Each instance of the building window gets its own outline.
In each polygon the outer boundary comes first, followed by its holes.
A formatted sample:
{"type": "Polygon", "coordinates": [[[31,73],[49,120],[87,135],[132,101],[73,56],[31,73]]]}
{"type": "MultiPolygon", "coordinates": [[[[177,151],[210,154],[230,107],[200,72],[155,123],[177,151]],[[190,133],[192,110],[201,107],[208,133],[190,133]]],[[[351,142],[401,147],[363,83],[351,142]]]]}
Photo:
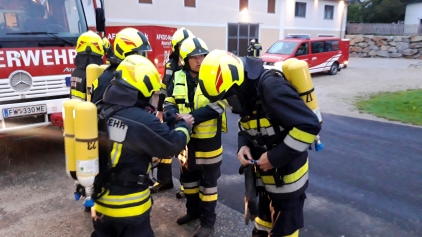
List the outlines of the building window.
{"type": "Polygon", "coordinates": [[[340,49],[339,42],[338,40],[329,40],[325,41],[311,42],[312,53],[314,54],[316,53],[329,52],[333,51],[337,51],[340,49]]]}
{"type": "Polygon", "coordinates": [[[324,19],[331,19],[331,20],[333,19],[334,11],[334,6],[332,5],[325,5],[324,12],[324,19]]]}
{"type": "Polygon", "coordinates": [[[228,41],[227,50],[238,56],[247,56],[247,49],[249,45],[250,40],[254,39],[257,40],[259,39],[259,24],[236,23],[228,23],[228,41]]]}
{"type": "Polygon", "coordinates": [[[295,5],[295,17],[304,17],[302,18],[306,17],[306,3],[302,2],[296,2],[295,5]]]}
{"type": "Polygon", "coordinates": [[[184,0],[184,6],[187,7],[196,7],[196,0],[184,0]]]}
{"type": "Polygon", "coordinates": [[[268,8],[267,12],[270,13],[275,13],[275,0],[268,0],[268,8]]]}
{"type": "Polygon", "coordinates": [[[248,0],[239,0],[239,10],[240,12],[244,10],[244,9],[248,9],[248,0]]]}
{"type": "Polygon", "coordinates": [[[152,4],[152,0],[139,0],[139,3],[147,3],[152,4]]]}

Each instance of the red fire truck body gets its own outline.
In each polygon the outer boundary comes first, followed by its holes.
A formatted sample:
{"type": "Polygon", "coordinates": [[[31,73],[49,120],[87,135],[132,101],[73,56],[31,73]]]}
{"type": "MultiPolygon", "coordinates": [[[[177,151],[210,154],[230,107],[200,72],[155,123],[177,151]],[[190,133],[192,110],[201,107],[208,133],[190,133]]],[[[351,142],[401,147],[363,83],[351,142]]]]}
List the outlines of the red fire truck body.
{"type": "Polygon", "coordinates": [[[47,126],[53,123],[54,114],[61,114],[63,102],[69,98],[70,83],[69,79],[74,67],[75,47],[78,37],[88,29],[85,12],[88,8],[96,7],[96,3],[89,3],[85,0],[68,0],[64,1],[50,0],[14,0],[12,1],[0,1],[0,135],[10,133],[26,131],[32,128],[47,126]]]}
{"type": "Polygon", "coordinates": [[[146,25],[139,26],[106,26],[106,35],[110,42],[110,43],[114,43],[115,35],[121,30],[127,27],[132,27],[137,29],[146,35],[152,47],[152,51],[148,53],[147,57],[155,64],[161,75],[164,75],[165,62],[167,61],[172,51],[171,40],[173,35],[177,28],[160,26],[146,25]]]}
{"type": "MultiPolygon", "coordinates": [[[[69,98],[70,86],[70,76],[75,67],[74,60],[76,53],[75,47],[78,37],[87,30],[102,31],[98,26],[105,23],[97,21],[102,17],[97,17],[96,26],[88,27],[86,18],[94,15],[93,8],[97,9],[94,14],[98,14],[97,2],[102,3],[98,0],[91,1],[83,0],[34,0],[30,1],[22,0],[14,0],[12,1],[0,1],[0,137],[5,134],[28,131],[35,128],[51,125],[62,126],[62,110],[63,102],[69,98]]],[[[165,64],[171,52],[171,40],[173,33],[178,29],[169,27],[157,26],[131,26],[143,32],[148,38],[153,50],[148,53],[148,57],[157,67],[163,76],[165,64]]],[[[127,26],[112,26],[105,29],[106,36],[113,44],[116,33],[127,26]]]]}

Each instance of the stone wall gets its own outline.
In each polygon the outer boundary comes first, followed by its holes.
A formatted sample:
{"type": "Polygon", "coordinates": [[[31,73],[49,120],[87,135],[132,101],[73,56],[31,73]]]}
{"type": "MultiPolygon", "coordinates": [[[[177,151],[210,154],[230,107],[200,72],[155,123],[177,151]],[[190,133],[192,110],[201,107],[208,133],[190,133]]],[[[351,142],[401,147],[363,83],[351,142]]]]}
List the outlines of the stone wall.
{"type": "Polygon", "coordinates": [[[350,57],[372,57],[395,58],[422,59],[422,36],[385,36],[363,35],[346,35],[346,38],[350,39],[350,43],[349,54],[350,57]]]}

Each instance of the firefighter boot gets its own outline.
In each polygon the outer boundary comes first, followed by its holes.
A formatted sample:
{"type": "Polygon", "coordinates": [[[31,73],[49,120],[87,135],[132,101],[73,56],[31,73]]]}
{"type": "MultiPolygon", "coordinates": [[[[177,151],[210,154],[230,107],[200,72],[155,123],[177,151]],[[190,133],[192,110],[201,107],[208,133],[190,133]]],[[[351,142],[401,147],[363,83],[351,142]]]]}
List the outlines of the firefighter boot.
{"type": "Polygon", "coordinates": [[[184,191],[183,190],[179,190],[176,194],[177,199],[184,199],[186,197],[184,191]]]}
{"type": "Polygon", "coordinates": [[[162,184],[157,182],[151,187],[150,188],[151,193],[157,193],[161,191],[167,190],[168,189],[172,189],[174,186],[172,182],[168,183],[166,183],[162,184]]]}
{"type": "Polygon", "coordinates": [[[252,232],[252,237],[268,237],[268,233],[267,231],[263,231],[259,230],[254,227],[253,231],[252,232]]]}
{"type": "Polygon", "coordinates": [[[194,220],[199,218],[199,215],[193,215],[186,213],[186,214],[178,218],[176,222],[180,225],[182,225],[190,222],[194,220]]]}
{"type": "Polygon", "coordinates": [[[210,235],[212,232],[213,228],[200,226],[199,227],[195,232],[194,237],[206,237],[210,236],[210,235]]]}

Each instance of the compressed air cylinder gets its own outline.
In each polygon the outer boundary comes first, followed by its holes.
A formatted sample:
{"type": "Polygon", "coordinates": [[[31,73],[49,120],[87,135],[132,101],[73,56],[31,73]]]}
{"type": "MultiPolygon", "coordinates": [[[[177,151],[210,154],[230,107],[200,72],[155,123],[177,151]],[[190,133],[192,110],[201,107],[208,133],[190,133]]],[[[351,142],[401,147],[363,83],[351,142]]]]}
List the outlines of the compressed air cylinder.
{"type": "Polygon", "coordinates": [[[74,107],[78,104],[82,102],[81,100],[77,99],[68,99],[63,105],[63,111],[64,129],[64,142],[65,150],[66,168],[66,172],[69,177],[77,181],[76,170],[75,145],[75,139],[74,141],[75,136],[74,129],[74,119],[73,115],[74,107]]]}
{"type": "Polygon", "coordinates": [[[92,102],[83,102],[78,104],[74,108],[74,117],[75,139],[76,165],[76,175],[79,182],[85,189],[86,197],[85,204],[84,202],[85,207],[92,207],[94,203],[91,197],[93,190],[93,184],[96,176],[99,172],[98,130],[97,123],[97,108],[92,102]]]}
{"type": "Polygon", "coordinates": [[[92,85],[94,81],[95,80],[101,75],[107,66],[108,65],[103,66],[103,65],[100,66],[96,64],[89,64],[86,69],[86,88],[87,94],[86,101],[91,101],[92,89],[92,85]]]}
{"type": "Polygon", "coordinates": [[[287,81],[288,80],[290,82],[289,80],[291,80],[291,75],[289,70],[288,69],[291,64],[296,61],[298,61],[298,59],[296,58],[292,58],[285,60],[282,65],[281,71],[282,71],[287,81]]]}
{"type": "MultiPolygon", "coordinates": [[[[316,97],[309,69],[307,62],[300,60],[291,60],[287,68],[283,63],[283,72],[288,82],[295,87],[298,92],[300,96],[308,107],[316,114],[320,123],[322,123],[322,118],[318,103],[316,97]]],[[[320,137],[318,134],[315,141],[315,150],[318,151],[322,150],[324,146],[320,141],[320,137]]]]}
{"type": "Polygon", "coordinates": [[[322,122],[322,118],[318,103],[316,97],[310,73],[307,62],[300,60],[295,61],[291,62],[285,72],[283,67],[283,72],[286,76],[286,71],[287,73],[286,80],[295,87],[298,92],[300,96],[306,104],[317,116],[319,121],[322,122]]]}

